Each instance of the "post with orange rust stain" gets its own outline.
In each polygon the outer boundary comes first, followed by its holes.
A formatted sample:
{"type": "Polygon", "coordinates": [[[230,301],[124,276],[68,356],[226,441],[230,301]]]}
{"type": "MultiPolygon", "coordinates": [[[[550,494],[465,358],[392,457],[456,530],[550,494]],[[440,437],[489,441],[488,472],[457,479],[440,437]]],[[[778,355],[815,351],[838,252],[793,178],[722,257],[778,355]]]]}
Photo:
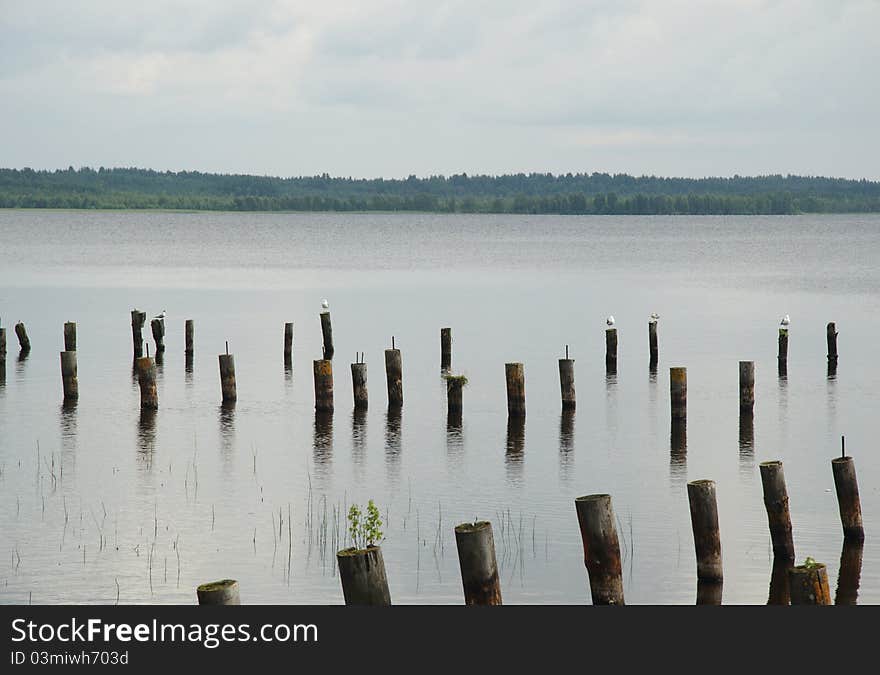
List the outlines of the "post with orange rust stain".
{"type": "Polygon", "coordinates": [[[136,361],[136,369],[140,391],[141,409],[152,410],[158,409],[158,397],[156,383],[156,367],[155,360],[150,357],[139,357],[136,361]]]}
{"type": "Polygon", "coordinates": [[[508,411],[509,417],[522,417],[526,415],[525,398],[524,367],[522,363],[507,363],[505,365],[508,411]]]}
{"type": "Polygon", "coordinates": [[[619,544],[610,494],[595,494],[576,498],[575,502],[584,552],[584,562],[588,573],[593,605],[624,605],[624,597],[619,544]]]}
{"type": "Polygon", "coordinates": [[[831,598],[826,569],[825,565],[808,559],[805,564],[793,567],[789,569],[790,600],[792,605],[831,605],[831,598]]]}
{"type": "Polygon", "coordinates": [[[687,420],[687,369],[684,367],[674,367],[670,369],[670,387],[671,417],[674,422],[682,422],[687,420]]]}
{"type": "Polygon", "coordinates": [[[334,401],[333,378],[332,362],[329,359],[313,360],[313,369],[315,396],[315,410],[318,412],[332,412],[334,409],[334,401]]]}

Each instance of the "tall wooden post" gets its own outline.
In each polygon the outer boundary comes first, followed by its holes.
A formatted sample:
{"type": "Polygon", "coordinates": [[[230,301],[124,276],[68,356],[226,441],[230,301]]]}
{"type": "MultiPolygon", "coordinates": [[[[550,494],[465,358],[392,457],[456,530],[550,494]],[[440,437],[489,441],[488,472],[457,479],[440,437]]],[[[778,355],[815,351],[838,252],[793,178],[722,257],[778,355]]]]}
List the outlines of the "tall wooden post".
{"type": "Polygon", "coordinates": [[[198,605],[240,605],[239,586],[236,580],[225,579],[200,585],[197,589],[198,605]]]}
{"type": "Polygon", "coordinates": [[[151,329],[155,344],[157,357],[165,352],[165,346],[164,342],[165,330],[164,319],[155,318],[151,320],[151,329]]]}
{"type": "Polygon", "coordinates": [[[715,481],[709,480],[698,480],[689,482],[687,487],[697,563],[697,571],[698,579],[713,581],[723,581],[721,546],[716,497],[715,481]]]}
{"type": "MultiPolygon", "coordinates": [[[[567,353],[565,359],[559,359],[559,370],[562,406],[563,410],[574,410],[576,407],[576,398],[574,368],[574,359],[569,359],[567,353]]],[[[566,345],[566,353],[568,349],[566,345]]]]}
{"type": "Polygon", "coordinates": [[[320,317],[323,340],[323,354],[324,360],[332,360],[334,352],[331,318],[329,310],[320,313],[320,317]]]}
{"type": "Polygon", "coordinates": [[[218,355],[222,398],[223,403],[234,403],[237,399],[234,355],[227,353],[218,355]]]}
{"type": "Polygon", "coordinates": [[[395,348],[385,350],[385,360],[388,400],[388,407],[401,407],[403,403],[402,374],[402,359],[400,350],[395,348]]]}
{"type": "Polygon", "coordinates": [[[687,369],[684,367],[674,367],[670,369],[670,388],[671,416],[673,420],[684,421],[687,417],[687,369]]]}
{"type": "Polygon", "coordinates": [[[319,412],[332,412],[334,409],[333,380],[332,361],[323,358],[323,360],[313,360],[313,369],[315,396],[315,410],[319,412]]]}
{"type": "Polygon", "coordinates": [[[146,320],[146,313],[135,309],[131,311],[131,321],[134,357],[139,358],[143,356],[143,347],[144,343],[142,331],[146,320]]]}
{"type": "Polygon", "coordinates": [[[351,371],[353,387],[354,406],[355,410],[368,410],[367,366],[367,363],[351,363],[351,371]]]}
{"type": "Polygon", "coordinates": [[[466,605],[502,605],[502,598],[491,523],[486,521],[460,524],[454,528],[466,605]]]}
{"type": "Polygon", "coordinates": [[[505,367],[508,409],[508,414],[513,417],[526,416],[525,398],[524,368],[522,363],[506,363],[505,367]]]}
{"type": "Polygon", "coordinates": [[[293,331],[293,322],[288,322],[284,324],[283,352],[284,362],[286,367],[292,364],[293,331]]]}
{"type": "Polygon", "coordinates": [[[77,351],[77,347],[76,322],[66,322],[63,327],[64,345],[64,351],[77,351]]]}
{"type": "Polygon", "coordinates": [[[833,363],[836,365],[838,359],[837,340],[838,333],[836,330],[836,326],[835,322],[828,322],[826,329],[826,335],[828,352],[827,357],[829,365],[833,363]]]}
{"type": "Polygon", "coordinates": [[[15,324],[14,330],[19,342],[21,352],[26,354],[30,351],[31,347],[30,341],[24,324],[21,321],[15,324]]]}
{"type": "Polygon", "coordinates": [[[857,477],[853,457],[843,456],[832,460],[832,467],[834,480],[839,507],[840,516],[845,538],[860,541],[864,540],[864,534],[857,477]]]}
{"type": "Polygon", "coordinates": [[[657,321],[652,319],[648,322],[649,342],[649,368],[656,368],[659,360],[659,354],[657,328],[657,321]]]}
{"type": "Polygon", "coordinates": [[[617,372],[617,353],[618,343],[617,328],[606,328],[606,372],[613,373],[617,372]]]}
{"type": "Polygon", "coordinates": [[[795,555],[789,509],[789,500],[781,461],[764,461],[759,466],[763,489],[764,502],[767,513],[774,557],[794,560],[795,555]]]}
{"type": "Polygon", "coordinates": [[[463,387],[468,380],[463,376],[446,376],[447,394],[447,419],[460,419],[463,411],[463,387]]]}
{"type": "Polygon", "coordinates": [[[61,370],[63,390],[63,397],[66,402],[78,400],[77,355],[76,351],[62,351],[60,354],[61,370]]]}
{"type": "Polygon", "coordinates": [[[741,415],[749,415],[753,414],[754,406],[754,392],[755,378],[754,361],[739,361],[739,378],[740,412],[741,415]]]}
{"type": "Polygon", "coordinates": [[[190,318],[185,321],[185,355],[192,355],[194,352],[194,321],[190,318]]]}
{"type": "Polygon", "coordinates": [[[593,605],[624,605],[624,597],[619,545],[610,494],[595,494],[576,498],[575,503],[584,551],[584,560],[588,573],[593,605]]]}
{"type": "Polygon", "coordinates": [[[787,375],[787,360],[788,350],[789,330],[785,327],[779,327],[778,348],[778,371],[780,376],[784,376],[787,375]]]}
{"type": "Polygon", "coordinates": [[[381,547],[376,546],[369,546],[365,549],[350,548],[337,552],[337,560],[344,597],[346,605],[377,605],[384,606],[391,605],[391,600],[381,547]]]}
{"type": "Polygon", "coordinates": [[[441,328],[440,334],[441,344],[441,371],[445,372],[451,370],[452,350],[452,339],[451,328],[447,327],[445,328],[441,328]]]}
{"type": "Polygon", "coordinates": [[[158,397],[156,383],[156,367],[155,360],[150,357],[139,357],[136,361],[136,369],[140,390],[141,409],[154,410],[158,408],[158,397]]]}
{"type": "Polygon", "coordinates": [[[831,600],[826,567],[821,563],[810,561],[802,565],[792,567],[788,570],[790,587],[790,597],[792,605],[831,605],[831,600]]]}

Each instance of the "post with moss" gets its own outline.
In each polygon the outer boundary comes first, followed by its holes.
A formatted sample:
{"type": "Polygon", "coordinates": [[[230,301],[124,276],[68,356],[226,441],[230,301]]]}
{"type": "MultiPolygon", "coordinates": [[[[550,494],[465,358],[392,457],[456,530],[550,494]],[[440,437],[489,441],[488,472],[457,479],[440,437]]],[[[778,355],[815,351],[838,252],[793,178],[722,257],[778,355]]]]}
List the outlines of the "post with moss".
{"type": "Polygon", "coordinates": [[[218,355],[220,376],[222,400],[223,404],[228,404],[235,403],[237,399],[234,355],[228,353],[228,346],[227,353],[218,355]]]}
{"type": "Polygon", "coordinates": [[[368,409],[367,367],[367,363],[362,362],[351,363],[351,371],[353,388],[354,408],[356,410],[363,411],[368,409]]]}
{"type": "Polygon", "coordinates": [[[60,357],[63,393],[63,398],[65,402],[77,401],[78,397],[77,362],[77,351],[61,351],[60,357]]]}
{"type": "Polygon", "coordinates": [[[774,557],[778,559],[794,560],[795,555],[789,509],[789,500],[781,461],[766,461],[759,464],[759,468],[763,489],[763,498],[768,517],[768,521],[774,557]]]}
{"type": "Polygon", "coordinates": [[[400,408],[403,404],[402,373],[402,359],[400,349],[393,348],[385,350],[385,365],[389,408],[400,408]]]}
{"type": "Polygon", "coordinates": [[[584,552],[584,562],[588,572],[593,605],[624,605],[624,598],[619,543],[610,494],[595,494],[576,498],[575,502],[584,552]]]}
{"type": "Polygon", "coordinates": [[[792,605],[831,605],[831,599],[826,566],[815,561],[808,557],[803,565],[793,566],[788,570],[790,591],[790,600],[792,605]]]}
{"type": "Polygon", "coordinates": [[[739,361],[739,381],[740,415],[752,415],[754,411],[754,392],[755,378],[754,361],[739,361]]]}
{"type": "Polygon", "coordinates": [[[237,580],[226,579],[200,585],[197,589],[198,605],[240,605],[239,586],[237,580]]]}
{"type": "Polygon", "coordinates": [[[486,520],[477,522],[460,524],[454,528],[466,605],[502,605],[502,598],[491,523],[486,520]]]}
{"type": "Polygon", "coordinates": [[[670,387],[671,417],[673,422],[682,422],[686,421],[687,415],[687,369],[684,367],[674,367],[670,369],[670,387]]]}
{"type": "Polygon", "coordinates": [[[316,412],[333,412],[334,408],[334,399],[332,361],[325,359],[313,361],[314,391],[315,389],[315,408],[316,412]]]}
{"type": "Polygon", "coordinates": [[[658,337],[657,330],[657,320],[653,318],[650,319],[648,324],[649,340],[649,369],[653,370],[656,369],[659,359],[658,337]]]}
{"type": "Polygon", "coordinates": [[[165,351],[165,346],[164,342],[165,330],[164,319],[156,318],[151,320],[151,330],[155,344],[157,358],[161,358],[165,351]]]}
{"type": "Polygon", "coordinates": [[[507,397],[508,411],[509,417],[522,417],[526,415],[525,398],[524,367],[522,363],[506,363],[505,366],[507,397]]]}
{"type": "Polygon", "coordinates": [[[76,322],[65,322],[63,327],[64,351],[71,352],[77,351],[77,347],[76,322]]]}
{"type": "Polygon", "coordinates": [[[441,371],[447,372],[451,369],[452,351],[452,339],[451,328],[447,327],[445,328],[441,328],[440,334],[441,342],[441,371]]]}
{"type": "Polygon", "coordinates": [[[131,311],[131,321],[133,345],[133,351],[135,359],[140,358],[144,356],[143,349],[144,345],[143,334],[143,329],[146,319],[146,313],[135,309],[131,311]]]}
{"type": "Polygon", "coordinates": [[[293,322],[288,322],[284,324],[283,351],[283,356],[285,367],[289,368],[292,364],[293,331],[293,322]]]}
{"type": "Polygon", "coordinates": [[[718,519],[715,482],[711,480],[698,480],[687,483],[687,487],[697,563],[697,575],[700,580],[719,582],[723,580],[721,544],[718,519]]]}
{"type": "Polygon", "coordinates": [[[853,457],[843,456],[832,460],[832,467],[834,480],[839,507],[840,516],[845,538],[858,541],[863,541],[864,537],[859,491],[853,457]]]}
{"type": "Polygon", "coordinates": [[[329,310],[320,313],[320,318],[323,340],[323,356],[324,360],[332,360],[334,352],[331,318],[329,310]]]}
{"type": "Polygon", "coordinates": [[[562,410],[576,410],[576,398],[574,368],[574,359],[568,358],[568,347],[566,344],[566,357],[559,359],[559,370],[562,406],[562,410]]]}
{"type": "Polygon", "coordinates": [[[618,342],[617,329],[610,327],[606,329],[606,373],[617,373],[617,362],[618,342]]]}
{"type": "Polygon", "coordinates": [[[24,324],[18,321],[15,325],[14,330],[19,342],[21,353],[26,354],[30,351],[31,347],[30,341],[24,324]]]}
{"type": "Polygon", "coordinates": [[[154,410],[158,409],[158,398],[156,382],[156,367],[155,360],[148,356],[136,358],[135,365],[140,391],[141,410],[154,410]]]}
{"type": "Polygon", "coordinates": [[[370,544],[364,549],[350,548],[337,552],[337,559],[345,604],[349,606],[368,605],[378,605],[382,606],[391,605],[390,593],[381,548],[370,544]]]}

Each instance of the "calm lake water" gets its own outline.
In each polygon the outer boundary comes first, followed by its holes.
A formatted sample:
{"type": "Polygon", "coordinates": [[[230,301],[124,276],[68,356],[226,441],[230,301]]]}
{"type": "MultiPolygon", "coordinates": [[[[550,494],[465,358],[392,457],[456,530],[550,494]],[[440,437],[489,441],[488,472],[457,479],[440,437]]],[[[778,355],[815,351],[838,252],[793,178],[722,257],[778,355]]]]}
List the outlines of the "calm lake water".
{"type": "Polygon", "coordinates": [[[757,463],[770,459],[784,460],[798,561],[808,555],[827,564],[832,593],[836,590],[843,541],[830,463],[844,434],[858,471],[866,535],[857,601],[880,602],[880,454],[877,449],[880,222],[879,216],[720,217],[603,217],[0,211],[0,319],[9,337],[4,383],[0,383],[0,603],[133,603],[194,603],[198,583],[236,577],[245,603],[342,603],[334,551],[344,546],[346,505],[375,499],[386,521],[383,550],[394,603],[462,603],[453,525],[478,518],[493,521],[505,603],[590,603],[590,595],[573,498],[602,491],[611,494],[618,521],[627,603],[693,604],[697,585],[686,481],[704,478],[716,480],[724,563],[724,603],[766,603],[773,562],[757,463]],[[153,315],[166,309],[166,355],[158,377],[160,410],[142,419],[132,367],[130,312],[135,306],[153,315]],[[329,299],[335,339],[335,414],[329,424],[315,418],[311,362],[321,356],[320,299],[329,299]],[[439,329],[453,328],[453,371],[467,376],[462,427],[447,427],[444,383],[440,377],[439,329]],[[687,366],[689,395],[686,453],[670,451],[669,367],[687,366]],[[63,409],[59,363],[64,321],[77,321],[80,399],[75,409],[63,409]],[[504,364],[508,361],[524,362],[528,414],[523,430],[507,424],[504,364]],[[400,417],[387,414],[383,352],[393,338],[402,352],[405,403],[400,417]],[[757,363],[754,431],[739,428],[737,367],[740,359],[757,363]],[[561,415],[557,360],[568,345],[575,362],[578,409],[573,417],[561,415]],[[238,404],[232,412],[221,409],[217,358],[227,342],[236,362],[238,404]],[[362,350],[369,368],[370,408],[366,416],[353,416],[350,364],[362,350]],[[605,316],[614,314],[620,342],[617,376],[605,377],[605,316]],[[791,315],[788,377],[776,376],[777,326],[783,314],[791,315]],[[826,322],[838,322],[840,359],[836,378],[826,375],[826,322]],[[648,371],[647,318],[659,312],[660,362],[655,376],[648,371]],[[295,323],[293,370],[285,372],[281,338],[286,320],[295,323]],[[193,370],[185,369],[184,320],[196,321],[193,370]],[[19,319],[26,324],[33,348],[22,362],[12,328],[19,319]]]}

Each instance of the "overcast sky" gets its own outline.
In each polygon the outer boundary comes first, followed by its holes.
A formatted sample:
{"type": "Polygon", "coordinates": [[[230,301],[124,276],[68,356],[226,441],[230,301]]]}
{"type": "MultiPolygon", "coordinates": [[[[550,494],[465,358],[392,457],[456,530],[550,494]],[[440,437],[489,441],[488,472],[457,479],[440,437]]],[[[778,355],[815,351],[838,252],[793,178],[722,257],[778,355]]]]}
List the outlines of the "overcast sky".
{"type": "Polygon", "coordinates": [[[685,176],[786,173],[880,178],[880,0],[598,0],[370,1],[203,0],[0,0],[0,167],[126,166],[282,175],[404,176],[429,174],[596,171],[685,176]]]}

